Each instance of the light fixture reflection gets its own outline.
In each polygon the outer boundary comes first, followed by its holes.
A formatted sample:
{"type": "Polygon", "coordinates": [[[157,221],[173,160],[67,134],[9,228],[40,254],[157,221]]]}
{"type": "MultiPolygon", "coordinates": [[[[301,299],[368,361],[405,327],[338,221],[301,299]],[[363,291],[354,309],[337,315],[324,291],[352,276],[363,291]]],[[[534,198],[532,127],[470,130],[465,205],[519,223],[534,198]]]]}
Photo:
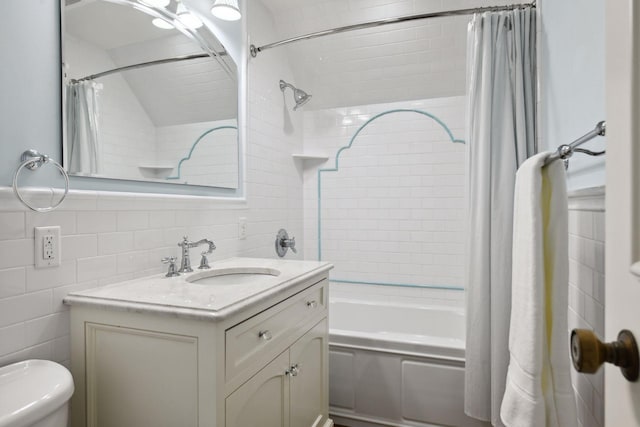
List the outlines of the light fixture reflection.
{"type": "Polygon", "coordinates": [[[188,11],[184,5],[180,1],[177,6],[176,13],[177,17],[183,25],[190,29],[197,29],[203,26],[202,21],[197,17],[188,11]]]}
{"type": "Polygon", "coordinates": [[[216,17],[223,20],[230,21],[235,21],[241,19],[241,13],[238,4],[238,0],[215,0],[215,2],[211,9],[211,13],[216,17]]]}
{"type": "Polygon", "coordinates": [[[150,6],[159,8],[163,8],[167,7],[170,3],[170,0],[137,0],[141,3],[150,6]]]}
{"type": "Polygon", "coordinates": [[[170,23],[160,18],[156,18],[152,20],[152,24],[157,27],[163,29],[174,29],[175,27],[170,23]]]}

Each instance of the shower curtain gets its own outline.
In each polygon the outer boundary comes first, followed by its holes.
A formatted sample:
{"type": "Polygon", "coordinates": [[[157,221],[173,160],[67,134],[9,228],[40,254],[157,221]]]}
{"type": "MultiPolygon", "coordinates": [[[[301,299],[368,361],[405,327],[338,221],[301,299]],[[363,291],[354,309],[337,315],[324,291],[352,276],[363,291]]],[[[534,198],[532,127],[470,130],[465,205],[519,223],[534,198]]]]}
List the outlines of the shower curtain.
{"type": "Polygon", "coordinates": [[[535,32],[535,11],[528,8],[504,12],[475,15],[469,25],[467,61],[468,108],[467,115],[467,144],[469,168],[468,191],[469,208],[466,280],[467,285],[465,399],[465,411],[468,416],[491,422],[495,426],[503,426],[500,417],[500,407],[505,388],[505,382],[509,358],[508,341],[511,298],[511,261],[514,188],[516,169],[535,152],[535,32]]]}
{"type": "Polygon", "coordinates": [[[98,128],[98,94],[103,86],[92,81],[67,83],[66,94],[67,114],[67,152],[68,172],[76,174],[93,175],[101,172],[99,151],[98,128]]]}

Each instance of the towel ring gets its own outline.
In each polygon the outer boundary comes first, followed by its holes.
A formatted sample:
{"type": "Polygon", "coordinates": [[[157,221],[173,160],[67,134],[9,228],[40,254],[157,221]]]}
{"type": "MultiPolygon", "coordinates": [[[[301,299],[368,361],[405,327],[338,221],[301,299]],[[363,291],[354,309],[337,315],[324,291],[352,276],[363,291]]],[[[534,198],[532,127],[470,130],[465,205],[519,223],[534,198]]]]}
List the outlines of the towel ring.
{"type": "Polygon", "coordinates": [[[53,160],[48,156],[40,153],[37,150],[31,149],[24,152],[21,156],[21,162],[22,162],[15,172],[13,179],[13,190],[18,199],[27,207],[32,210],[38,212],[48,212],[53,210],[60,206],[68,194],[69,188],[69,176],[62,166],[57,162],[53,160]],[[65,179],[65,188],[64,193],[57,203],[48,207],[35,207],[31,205],[23,198],[18,189],[18,177],[21,171],[25,168],[34,171],[48,163],[50,163],[57,167],[65,179]]]}

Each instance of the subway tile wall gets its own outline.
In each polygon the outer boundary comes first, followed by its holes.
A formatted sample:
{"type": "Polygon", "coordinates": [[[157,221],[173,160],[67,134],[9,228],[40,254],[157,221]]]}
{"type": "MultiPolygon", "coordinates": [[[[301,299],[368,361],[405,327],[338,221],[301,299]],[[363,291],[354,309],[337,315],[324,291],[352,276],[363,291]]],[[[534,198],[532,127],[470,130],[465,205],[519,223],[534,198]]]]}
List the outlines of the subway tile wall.
{"type": "Polygon", "coordinates": [[[174,182],[183,182],[200,185],[208,185],[227,188],[238,188],[238,133],[236,129],[226,129],[210,130],[222,127],[229,126],[237,127],[237,119],[230,119],[160,127],[156,129],[157,164],[175,167],[169,175],[178,177],[178,165],[181,160],[185,159],[180,169],[180,179],[174,182]],[[206,131],[212,131],[204,136],[203,136],[206,131]]]}
{"type": "MultiPolygon", "coordinates": [[[[211,260],[237,256],[276,257],[273,243],[278,229],[285,228],[293,235],[302,238],[302,178],[290,154],[301,149],[302,116],[286,108],[278,84],[279,78],[291,78],[291,72],[283,52],[275,50],[251,63],[249,73],[247,134],[246,201],[225,201],[200,197],[77,191],[72,192],[59,210],[44,214],[28,211],[17,200],[9,188],[0,188],[0,366],[29,358],[40,358],[69,363],[69,311],[61,302],[69,291],[90,288],[160,272],[165,268],[160,262],[161,257],[178,254],[177,244],[184,234],[193,239],[209,237],[218,244],[211,260]],[[59,268],[34,269],[33,226],[60,225],[62,236],[62,264],[59,268]],[[247,217],[247,239],[238,240],[238,217],[247,217]]],[[[256,2],[251,2],[251,35],[264,39],[274,39],[272,21],[267,12],[256,2]]],[[[286,254],[289,259],[303,259],[304,251],[301,244],[298,254],[286,254]]],[[[45,206],[50,196],[46,194],[38,202],[45,206]]],[[[194,251],[192,255],[196,260],[199,252],[194,251]]]]}
{"type": "MultiPolygon", "coordinates": [[[[587,198],[570,198],[569,229],[569,330],[576,328],[593,329],[602,340],[604,337],[605,281],[604,263],[605,259],[604,251],[605,233],[604,195],[601,190],[599,196],[587,198]]],[[[595,375],[580,374],[572,370],[572,380],[576,394],[579,423],[581,427],[604,427],[604,369],[600,369],[595,375]]]]}
{"type": "MultiPolygon", "coordinates": [[[[335,167],[335,155],[339,148],[347,146],[357,129],[375,115],[396,109],[417,109],[434,115],[445,123],[456,138],[464,139],[465,111],[465,97],[447,97],[426,100],[370,105],[305,112],[304,148],[306,153],[327,155],[330,160],[321,164],[310,161],[305,162],[305,250],[308,257],[318,257],[318,232],[321,228],[322,259],[336,264],[331,277],[347,280],[415,285],[427,285],[463,287],[464,249],[464,224],[466,208],[465,183],[465,144],[453,143],[444,129],[433,119],[413,112],[391,113],[372,121],[355,139],[351,148],[341,153],[338,172],[322,172],[322,221],[318,224],[318,169],[335,167]]],[[[386,293],[409,297],[423,291],[379,287],[362,289],[363,293],[386,293]]]]}

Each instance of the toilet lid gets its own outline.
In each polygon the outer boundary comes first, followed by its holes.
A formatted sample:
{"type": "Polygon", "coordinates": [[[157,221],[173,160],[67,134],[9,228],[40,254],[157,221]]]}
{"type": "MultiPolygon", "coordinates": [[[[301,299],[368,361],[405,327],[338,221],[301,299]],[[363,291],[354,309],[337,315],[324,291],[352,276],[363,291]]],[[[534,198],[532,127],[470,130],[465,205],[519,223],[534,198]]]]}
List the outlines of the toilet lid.
{"type": "Polygon", "coordinates": [[[74,390],[72,376],[66,368],[54,362],[45,360],[27,360],[0,368],[0,427],[19,427],[29,425],[43,418],[68,402],[74,390]]]}

